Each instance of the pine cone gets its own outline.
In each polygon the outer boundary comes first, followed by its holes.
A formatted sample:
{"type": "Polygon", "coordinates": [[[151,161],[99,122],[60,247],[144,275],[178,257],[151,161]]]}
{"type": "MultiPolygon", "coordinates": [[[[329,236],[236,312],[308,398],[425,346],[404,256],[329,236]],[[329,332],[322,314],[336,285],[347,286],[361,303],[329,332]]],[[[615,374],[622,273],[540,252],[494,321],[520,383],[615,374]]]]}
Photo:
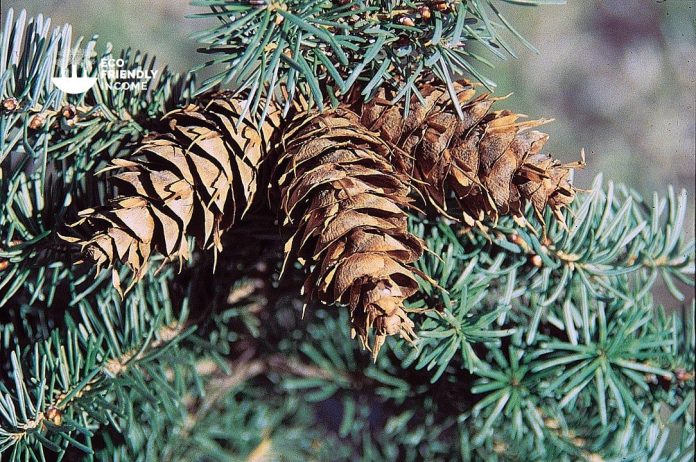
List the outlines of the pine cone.
{"type": "Polygon", "coordinates": [[[289,122],[281,138],[279,157],[272,184],[279,194],[280,209],[286,215],[286,224],[296,225],[296,231],[286,244],[286,262],[291,252],[297,254],[299,261],[310,269],[303,290],[309,300],[316,299],[325,303],[345,303],[350,306],[353,337],[357,334],[363,346],[371,350],[375,358],[387,335],[399,334],[408,340],[414,339],[413,325],[403,310],[403,301],[419,289],[411,263],[419,258],[423,250],[423,242],[407,231],[407,215],[402,209],[410,205],[408,181],[390,165],[391,151],[387,144],[361,126],[357,115],[350,111],[339,109],[322,113],[304,113],[289,122]],[[373,326],[375,330],[374,343],[370,346],[368,337],[373,326]]]}
{"type": "Polygon", "coordinates": [[[403,159],[397,165],[414,177],[421,192],[439,211],[446,213],[448,196],[452,191],[456,198],[465,223],[471,226],[480,224],[485,217],[495,221],[500,215],[510,214],[521,218],[526,200],[530,202],[539,218],[547,205],[563,224],[562,208],[573,200],[575,192],[569,181],[570,171],[582,163],[562,165],[556,160],[539,152],[549,137],[545,134],[531,129],[549,121],[545,120],[519,121],[521,116],[506,110],[490,112],[493,103],[504,98],[493,98],[486,93],[474,98],[476,92],[472,84],[465,81],[454,86],[462,108],[463,117],[459,117],[446,87],[427,84],[420,89],[424,103],[414,96],[410,103],[409,115],[405,118],[403,105],[389,103],[393,96],[382,90],[368,103],[358,102],[350,106],[361,116],[361,122],[370,130],[377,131],[403,159]]]}
{"type": "MultiPolygon", "coordinates": [[[[223,94],[211,96],[207,103],[194,104],[167,114],[163,120],[170,130],[145,141],[128,159],[114,159],[108,169],[123,169],[114,178],[124,196],[118,197],[105,206],[80,212],[81,219],[76,225],[86,222],[90,226],[91,238],[85,241],[73,238],[69,240],[82,244],[86,254],[95,261],[99,270],[103,264],[109,266],[116,260],[126,263],[134,273],[131,285],[144,276],[152,250],[157,250],[169,260],[176,258],[180,261],[189,257],[187,236],[193,236],[202,248],[221,249],[221,234],[243,216],[251,204],[257,190],[257,174],[260,162],[265,156],[267,142],[277,125],[275,113],[268,117],[260,132],[254,122],[246,117],[240,121],[243,107],[223,94]]],[[[113,273],[114,286],[121,292],[119,276],[114,268],[113,273]]]]}

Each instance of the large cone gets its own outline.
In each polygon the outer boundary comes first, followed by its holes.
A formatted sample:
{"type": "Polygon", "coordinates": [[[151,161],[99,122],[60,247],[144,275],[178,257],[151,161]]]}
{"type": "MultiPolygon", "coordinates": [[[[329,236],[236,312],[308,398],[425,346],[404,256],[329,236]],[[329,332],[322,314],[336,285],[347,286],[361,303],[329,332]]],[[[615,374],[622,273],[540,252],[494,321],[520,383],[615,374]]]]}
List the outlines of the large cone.
{"type": "Polygon", "coordinates": [[[441,211],[446,212],[448,195],[454,192],[463,220],[470,225],[480,224],[486,217],[494,221],[501,215],[509,214],[521,218],[526,200],[530,202],[539,218],[547,205],[562,223],[562,208],[573,200],[575,192],[569,181],[570,171],[581,163],[563,165],[551,157],[540,152],[548,138],[546,134],[531,129],[548,122],[544,120],[520,121],[521,116],[506,110],[491,112],[491,107],[498,99],[485,94],[476,97],[473,85],[463,82],[454,86],[462,108],[463,118],[459,116],[445,86],[426,84],[420,90],[425,103],[413,96],[408,114],[405,118],[403,104],[391,104],[392,95],[382,90],[367,103],[357,102],[351,106],[361,117],[361,122],[369,129],[378,132],[404,159],[398,164],[417,180],[416,184],[427,199],[441,211]]]}
{"type": "Polygon", "coordinates": [[[286,245],[286,255],[296,254],[310,272],[302,291],[310,298],[327,303],[346,303],[351,309],[352,334],[358,336],[363,346],[371,349],[375,358],[387,335],[399,333],[408,340],[414,338],[413,325],[403,310],[403,301],[419,289],[411,265],[423,252],[423,243],[407,231],[407,214],[402,210],[410,205],[408,181],[396,172],[390,162],[391,151],[386,143],[360,126],[358,117],[352,112],[340,109],[322,113],[301,114],[288,124],[277,149],[280,153],[272,187],[277,189],[281,209],[286,217],[286,225],[295,225],[296,231],[286,245]],[[374,342],[371,346],[368,337],[372,328],[376,330],[374,342]]]}
{"type": "MultiPolygon", "coordinates": [[[[221,250],[221,233],[244,215],[256,194],[258,168],[266,153],[267,142],[276,126],[278,118],[276,113],[270,114],[261,130],[257,129],[254,121],[246,118],[240,121],[243,107],[223,94],[211,96],[208,102],[189,106],[166,115],[164,120],[170,131],[145,141],[133,155],[126,159],[115,159],[107,169],[121,169],[114,177],[123,196],[113,199],[107,206],[82,211],[80,223],[87,222],[93,234],[91,240],[79,241],[99,268],[103,265],[110,266],[117,260],[126,263],[133,271],[133,284],[144,275],[151,254],[155,249],[169,259],[183,259],[189,256],[187,236],[194,236],[199,246],[221,250]]],[[[114,286],[121,291],[118,273],[113,269],[114,286]]]]}

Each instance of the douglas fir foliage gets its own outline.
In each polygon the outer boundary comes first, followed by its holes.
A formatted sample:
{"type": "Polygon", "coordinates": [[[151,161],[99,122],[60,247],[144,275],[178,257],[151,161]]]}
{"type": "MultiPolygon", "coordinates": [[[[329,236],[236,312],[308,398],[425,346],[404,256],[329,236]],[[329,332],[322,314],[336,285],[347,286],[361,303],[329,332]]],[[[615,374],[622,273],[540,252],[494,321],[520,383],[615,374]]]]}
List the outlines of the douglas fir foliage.
{"type": "Polygon", "coordinates": [[[503,36],[510,32],[525,43],[499,8],[503,3],[548,4],[554,0],[371,1],[260,1],[197,0],[203,16],[220,20],[215,27],[197,34],[214,75],[197,87],[194,70],[183,77],[164,70],[146,91],[114,89],[93,62],[120,56],[128,69],[153,69],[153,60],[127,49],[118,56],[95,40],[73,42],[69,25],[53,29],[48,19],[5,10],[0,50],[0,455],[1,460],[71,460],[692,460],[694,439],[694,304],[679,291],[694,280],[694,243],[682,240],[687,201],[684,194],[644,199],[630,189],[597,179],[589,190],[576,190],[571,183],[573,167],[540,152],[548,136],[534,129],[547,121],[529,119],[497,107],[502,99],[480,91],[464,75],[493,87],[478,69],[487,54],[515,53],[503,36]],[[98,80],[86,94],[66,95],[50,79],[81,56],[80,71],[98,80]],[[681,304],[669,312],[654,304],[651,290],[660,280],[681,304]]]}

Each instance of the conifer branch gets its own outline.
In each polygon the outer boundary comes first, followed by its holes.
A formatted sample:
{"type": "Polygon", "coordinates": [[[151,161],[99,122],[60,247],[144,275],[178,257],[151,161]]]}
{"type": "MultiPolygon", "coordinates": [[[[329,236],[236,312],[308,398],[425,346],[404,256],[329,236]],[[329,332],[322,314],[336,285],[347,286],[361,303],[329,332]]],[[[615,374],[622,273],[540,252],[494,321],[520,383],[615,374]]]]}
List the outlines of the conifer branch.
{"type": "MultiPolygon", "coordinates": [[[[48,20],[9,13],[0,41],[0,382],[0,453],[12,460],[191,460],[284,458],[294,460],[692,460],[696,340],[693,300],[687,301],[693,284],[695,244],[685,240],[686,195],[672,190],[648,202],[632,190],[596,179],[590,192],[573,188],[570,167],[538,153],[546,135],[529,130],[543,121],[526,122],[508,111],[488,112],[495,98],[475,95],[471,84],[457,81],[464,72],[480,76],[471,44],[477,43],[496,56],[513,53],[500,31],[516,32],[499,7],[504,0],[313,2],[200,0],[222,24],[199,35],[219,71],[192,101],[192,78],[164,72],[150,93],[113,92],[99,85],[82,96],[64,96],[49,81],[64,57],[96,51],[97,42],[73,42],[69,27],[52,31],[48,20]],[[112,266],[111,276],[93,274],[92,265],[73,265],[72,249],[55,236],[86,207],[87,222],[99,225],[81,237],[104,264],[130,263],[141,282],[117,296],[112,282],[126,276],[127,268],[112,266]],[[148,265],[176,255],[192,236],[216,253],[197,252],[182,268],[148,265]],[[348,326],[375,329],[383,352],[371,359],[350,338],[348,326]],[[178,223],[175,202],[183,190],[196,199],[190,221],[178,223]],[[119,167],[120,190],[93,174],[107,165],[119,167]],[[664,310],[652,294],[661,281],[676,299],[664,310]],[[310,294],[332,306],[311,303],[303,318],[302,282],[310,294]],[[270,182],[273,201],[253,200],[270,182]],[[281,248],[285,230],[298,232],[289,248],[281,248]],[[410,204],[428,198],[429,216],[410,204]],[[229,93],[207,91],[218,84],[235,86],[229,93]],[[403,330],[414,344],[387,336],[403,330]],[[302,257],[283,269],[283,256],[302,257]]],[[[128,66],[153,66],[143,54],[124,52],[128,66]]],[[[506,0],[515,4],[551,4],[554,0],[506,0]]]]}
{"type": "Polygon", "coordinates": [[[22,302],[16,296],[23,285],[32,287],[30,301],[40,300],[50,306],[53,302],[55,289],[45,290],[54,280],[70,281],[72,286],[84,279],[84,270],[72,264],[79,256],[67,249],[56,233],[65,232],[65,225],[77,219],[70,204],[80,200],[89,204],[101,203],[107,195],[104,181],[93,174],[112,159],[121,156],[152,129],[161,115],[188,100],[193,87],[193,75],[181,76],[164,69],[146,92],[112,90],[96,65],[103,59],[121,58],[126,68],[152,68],[155,61],[142,53],[126,50],[116,57],[109,47],[101,49],[95,38],[85,42],[81,38],[73,42],[71,26],[52,28],[50,19],[40,16],[28,19],[24,10],[16,16],[11,8],[4,17],[5,23],[0,39],[0,127],[0,261],[0,306],[22,302]],[[81,95],[67,95],[53,84],[51,77],[61,74],[60,67],[77,55],[85,57],[77,67],[80,73],[98,78],[95,87],[81,95]]]}
{"type": "MultiPolygon", "coordinates": [[[[533,48],[501,13],[500,3],[535,5],[565,3],[561,1],[532,0],[524,2],[489,0],[405,1],[363,0],[358,2],[338,1],[257,1],[197,0],[193,4],[208,7],[211,11],[192,15],[198,18],[216,17],[221,24],[194,35],[202,44],[201,51],[212,56],[205,66],[212,66],[218,73],[201,84],[200,94],[219,84],[250,93],[249,105],[254,112],[260,101],[278,96],[279,106],[289,108],[295,98],[304,98],[322,110],[326,104],[335,105],[356,86],[361,89],[361,97],[369,101],[381,87],[393,91],[396,101],[410,101],[414,96],[422,99],[417,82],[436,77],[449,87],[462,75],[472,76],[491,88],[495,84],[480,71],[482,66],[493,67],[487,58],[471,47],[472,43],[482,44],[487,53],[501,60],[516,54],[500,32],[512,32],[526,47],[533,48]]],[[[461,114],[455,94],[451,93],[457,112],[461,114]]]]}

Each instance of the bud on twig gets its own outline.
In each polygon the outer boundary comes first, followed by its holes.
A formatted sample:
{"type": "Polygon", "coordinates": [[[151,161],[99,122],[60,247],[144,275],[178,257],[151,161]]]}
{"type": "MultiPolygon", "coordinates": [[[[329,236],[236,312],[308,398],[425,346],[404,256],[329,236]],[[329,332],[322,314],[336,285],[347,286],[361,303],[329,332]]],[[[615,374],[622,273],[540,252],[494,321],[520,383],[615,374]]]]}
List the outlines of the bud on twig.
{"type": "Polygon", "coordinates": [[[42,114],[35,114],[31,119],[29,123],[29,128],[33,130],[37,130],[43,127],[44,124],[46,119],[44,115],[42,114]]]}
{"type": "Polygon", "coordinates": [[[5,111],[12,112],[17,110],[19,106],[19,104],[16,98],[12,97],[6,99],[2,101],[2,106],[5,111]]]}
{"type": "Polygon", "coordinates": [[[78,119],[77,115],[77,111],[74,105],[70,104],[66,106],[64,106],[61,110],[62,117],[61,122],[61,127],[67,131],[76,125],[78,119]]]}
{"type": "Polygon", "coordinates": [[[423,5],[418,7],[418,11],[422,19],[426,21],[429,21],[432,15],[430,8],[427,6],[423,5]]]}
{"type": "Polygon", "coordinates": [[[674,372],[676,380],[681,383],[689,381],[694,379],[694,374],[693,372],[689,372],[682,368],[681,368],[679,369],[678,369],[674,372]]]}
{"type": "Polygon", "coordinates": [[[60,411],[55,406],[50,406],[47,410],[45,414],[46,419],[54,425],[59,426],[62,424],[62,415],[60,411]]]}
{"type": "Polygon", "coordinates": [[[415,27],[415,23],[413,19],[409,16],[401,16],[399,19],[399,23],[402,25],[409,27],[415,27]]]}
{"type": "Polygon", "coordinates": [[[538,255],[534,255],[530,257],[530,263],[534,266],[538,268],[541,268],[543,264],[542,258],[538,255]]]}
{"type": "Polygon", "coordinates": [[[519,246],[523,246],[524,242],[524,240],[516,233],[512,233],[509,238],[510,242],[511,242],[519,246]]]}

